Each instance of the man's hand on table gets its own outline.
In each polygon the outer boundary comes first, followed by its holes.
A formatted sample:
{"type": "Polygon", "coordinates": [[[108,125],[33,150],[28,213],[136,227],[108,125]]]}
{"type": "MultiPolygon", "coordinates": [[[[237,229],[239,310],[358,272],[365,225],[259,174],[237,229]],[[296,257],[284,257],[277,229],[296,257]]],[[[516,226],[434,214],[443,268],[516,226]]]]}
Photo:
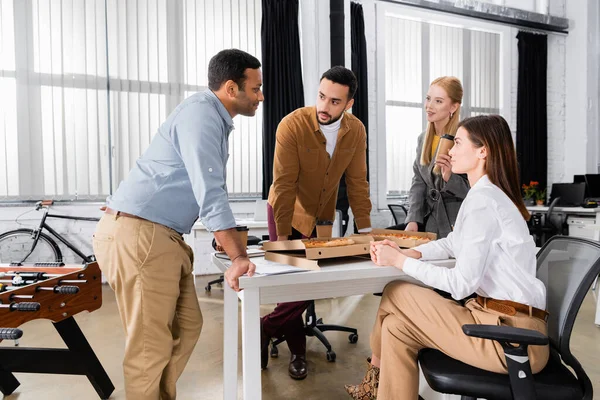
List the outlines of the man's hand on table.
{"type": "Polygon", "coordinates": [[[254,275],[256,267],[250,260],[247,256],[239,256],[233,261],[231,266],[227,270],[224,275],[225,279],[231,288],[237,292],[241,291],[240,290],[239,285],[239,277],[246,274],[250,277],[254,275]]]}

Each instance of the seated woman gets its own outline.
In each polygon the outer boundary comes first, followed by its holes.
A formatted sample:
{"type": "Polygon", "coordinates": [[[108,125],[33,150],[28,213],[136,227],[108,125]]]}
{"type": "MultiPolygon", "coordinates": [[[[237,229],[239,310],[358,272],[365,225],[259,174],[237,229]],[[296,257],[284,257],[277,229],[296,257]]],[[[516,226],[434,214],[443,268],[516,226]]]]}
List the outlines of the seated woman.
{"type": "MultiPolygon", "coordinates": [[[[460,209],[454,229],[447,237],[409,250],[401,250],[391,241],[371,243],[371,258],[379,266],[394,266],[427,285],[450,293],[454,299],[445,299],[431,289],[400,281],[392,282],[385,288],[371,337],[372,355],[366,376],[360,385],[346,386],[347,392],[355,399],[401,400],[418,398],[419,376],[417,357],[421,348],[438,349],[453,358],[478,368],[499,373],[508,373],[503,350],[498,342],[466,336],[462,331],[462,324],[507,325],[547,333],[544,284],[536,278],[536,249],[525,220],[530,217],[520,194],[515,150],[508,124],[502,117],[493,115],[468,118],[460,123],[450,155],[453,173],[466,173],[471,187],[460,209]],[[456,266],[451,269],[426,263],[418,259],[444,259],[456,257],[456,266]],[[491,298],[504,307],[485,307],[491,298]],[[457,302],[473,293],[478,296],[462,304],[457,302]],[[490,308],[506,309],[508,315],[490,308]]],[[[529,346],[528,351],[533,374],[539,372],[546,365],[549,354],[548,346],[529,346]]]]}

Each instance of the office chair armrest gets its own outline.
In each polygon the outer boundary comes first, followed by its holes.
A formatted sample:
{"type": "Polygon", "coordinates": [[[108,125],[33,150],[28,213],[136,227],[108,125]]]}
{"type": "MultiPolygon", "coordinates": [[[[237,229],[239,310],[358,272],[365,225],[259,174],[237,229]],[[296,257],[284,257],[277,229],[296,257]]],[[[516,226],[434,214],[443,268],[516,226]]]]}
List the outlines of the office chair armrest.
{"type": "Polygon", "coordinates": [[[471,324],[462,326],[463,331],[466,335],[479,338],[495,340],[502,343],[514,343],[522,345],[545,345],[549,343],[548,337],[536,331],[527,329],[518,328],[507,326],[486,325],[471,324]]]}
{"type": "Polygon", "coordinates": [[[485,325],[472,324],[462,326],[463,331],[466,335],[479,338],[495,340],[501,344],[503,348],[511,384],[511,390],[514,400],[536,400],[535,386],[527,349],[529,345],[546,345],[549,341],[547,337],[537,331],[507,326],[485,325]],[[515,348],[514,344],[519,344],[515,348]]]}

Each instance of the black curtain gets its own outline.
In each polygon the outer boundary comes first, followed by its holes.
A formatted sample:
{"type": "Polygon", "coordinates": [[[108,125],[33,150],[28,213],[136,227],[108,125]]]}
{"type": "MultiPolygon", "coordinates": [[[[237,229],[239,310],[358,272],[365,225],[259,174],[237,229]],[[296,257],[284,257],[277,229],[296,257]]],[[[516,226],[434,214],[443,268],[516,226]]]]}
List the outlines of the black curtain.
{"type": "MultiPolygon", "coordinates": [[[[358,80],[358,86],[352,111],[353,115],[360,119],[365,126],[368,135],[368,87],[367,64],[367,56],[363,9],[361,4],[353,2],[351,4],[351,68],[358,80]]],[[[349,218],[348,213],[349,204],[345,177],[342,177],[339,188],[336,208],[342,210],[343,218],[345,222],[342,234],[345,234],[349,218]]],[[[369,178],[368,139],[367,141],[367,181],[369,178]]]]}
{"type": "Polygon", "coordinates": [[[298,18],[299,0],[262,0],[262,21],[261,30],[263,91],[265,99],[263,103],[263,184],[262,193],[263,199],[267,199],[269,191],[273,178],[273,164],[276,130],[281,119],[294,110],[304,106],[304,98],[302,78],[298,18]]]}
{"type": "MultiPolygon", "coordinates": [[[[364,18],[362,4],[351,2],[351,68],[358,80],[358,88],[355,97],[355,101],[352,110],[353,115],[360,119],[364,125],[368,135],[368,86],[367,63],[367,52],[365,35],[364,18]]],[[[367,156],[367,166],[369,161],[367,156]]]]}
{"type": "Polygon", "coordinates": [[[517,106],[517,124],[516,147],[520,171],[521,183],[528,183],[533,180],[540,182],[540,187],[545,188],[547,184],[547,54],[547,35],[535,34],[520,31],[517,36],[519,60],[517,106]]]}
{"type": "Polygon", "coordinates": [[[361,120],[367,131],[367,181],[369,178],[369,116],[369,86],[367,72],[367,41],[365,38],[365,20],[362,5],[358,3],[350,3],[350,19],[352,51],[352,71],[358,80],[358,87],[352,108],[352,114],[361,120]]]}

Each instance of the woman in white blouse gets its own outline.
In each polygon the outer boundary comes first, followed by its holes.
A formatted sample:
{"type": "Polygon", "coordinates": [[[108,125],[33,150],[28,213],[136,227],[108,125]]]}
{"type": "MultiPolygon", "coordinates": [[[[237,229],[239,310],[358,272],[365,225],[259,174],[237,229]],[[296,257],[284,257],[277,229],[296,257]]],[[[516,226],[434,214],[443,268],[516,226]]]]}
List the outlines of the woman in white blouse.
{"type": "MultiPolygon", "coordinates": [[[[500,115],[470,117],[460,123],[450,154],[453,174],[467,173],[471,188],[460,209],[454,229],[447,237],[409,250],[402,250],[390,240],[371,244],[371,259],[379,266],[394,266],[427,285],[450,293],[455,300],[444,298],[431,289],[400,281],[391,283],[385,288],[371,337],[372,355],[366,376],[361,384],[345,387],[354,400],[418,399],[418,351],[423,348],[433,348],[467,364],[498,373],[508,373],[502,348],[498,342],[466,336],[462,331],[462,324],[507,325],[547,333],[545,285],[536,278],[536,249],[526,223],[530,216],[521,198],[515,150],[508,124],[500,115]],[[456,257],[456,266],[451,269],[426,263],[427,259],[445,259],[456,257]],[[458,301],[474,293],[478,296],[461,305],[458,301]]],[[[537,373],[546,365],[549,354],[548,346],[529,346],[528,350],[532,372],[537,373]]]]}

